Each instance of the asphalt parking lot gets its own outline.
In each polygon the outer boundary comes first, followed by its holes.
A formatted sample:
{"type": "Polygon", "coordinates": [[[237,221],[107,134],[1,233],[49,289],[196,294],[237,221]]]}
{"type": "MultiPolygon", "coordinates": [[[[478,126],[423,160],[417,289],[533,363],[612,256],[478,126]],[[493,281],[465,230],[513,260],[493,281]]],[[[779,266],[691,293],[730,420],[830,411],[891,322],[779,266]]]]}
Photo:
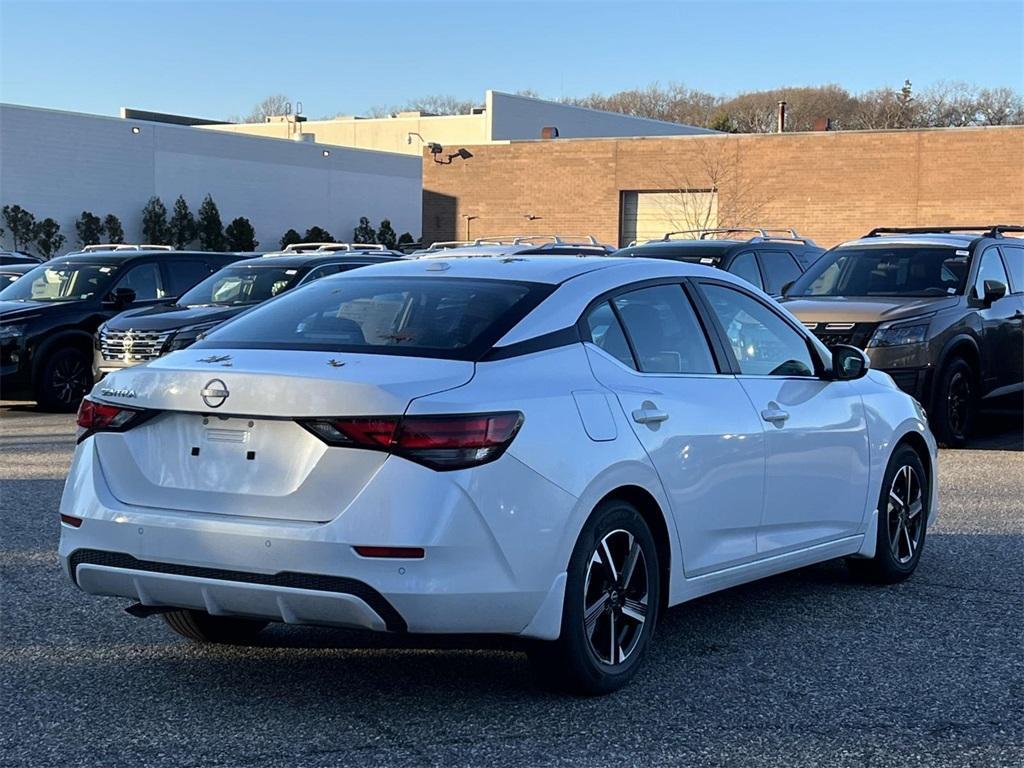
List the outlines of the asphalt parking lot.
{"type": "Polygon", "coordinates": [[[58,500],[73,447],[73,417],[41,414],[27,405],[0,405],[0,520],[0,661],[0,766],[60,766],[617,765],[818,765],[839,766],[1020,765],[1024,760],[1024,449],[1019,417],[1004,415],[986,418],[984,433],[969,450],[941,452],[942,516],[930,532],[916,577],[897,587],[870,587],[851,581],[842,563],[828,563],[711,596],[671,610],[659,627],[652,655],[635,683],[612,698],[564,698],[535,689],[525,657],[507,642],[394,638],[319,628],[273,627],[255,647],[199,647],[168,632],[159,618],[136,620],[120,610],[128,601],[82,595],[61,574],[56,557],[58,500]]]}

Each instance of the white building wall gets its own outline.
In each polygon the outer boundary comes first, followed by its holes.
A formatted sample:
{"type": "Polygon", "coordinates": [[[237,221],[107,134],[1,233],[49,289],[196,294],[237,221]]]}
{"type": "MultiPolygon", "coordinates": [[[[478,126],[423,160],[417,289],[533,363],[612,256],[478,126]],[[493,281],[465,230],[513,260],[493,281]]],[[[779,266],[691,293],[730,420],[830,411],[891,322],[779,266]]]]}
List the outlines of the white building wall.
{"type": "Polygon", "coordinates": [[[567,105],[549,101],[488,90],[486,94],[486,115],[490,125],[488,133],[492,141],[540,139],[543,127],[554,126],[558,128],[560,138],[629,137],[644,136],[705,134],[716,132],[696,127],[567,105]]]}
{"type": "Polygon", "coordinates": [[[327,229],[338,239],[349,239],[361,216],[368,216],[374,227],[387,217],[398,234],[406,230],[418,237],[421,225],[421,157],[200,130],[196,128],[6,105],[0,105],[0,205],[19,204],[40,218],[56,218],[67,241],[66,250],[78,245],[73,222],[84,209],[102,217],[111,212],[121,219],[128,242],[142,241],[141,212],[149,197],[158,195],[171,213],[176,197],[183,194],[194,214],[207,193],[213,195],[225,226],[236,216],[246,216],[254,226],[261,249],[276,248],[281,235],[290,227],[302,232],[314,225],[327,229]]]}

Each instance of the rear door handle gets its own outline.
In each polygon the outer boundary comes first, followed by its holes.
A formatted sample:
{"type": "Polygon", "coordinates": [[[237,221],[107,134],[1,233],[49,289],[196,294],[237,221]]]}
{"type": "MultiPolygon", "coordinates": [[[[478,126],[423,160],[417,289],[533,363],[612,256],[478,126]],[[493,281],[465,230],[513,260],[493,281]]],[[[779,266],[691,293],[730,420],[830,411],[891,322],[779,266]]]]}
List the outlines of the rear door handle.
{"type": "Polygon", "coordinates": [[[786,411],[781,409],[776,406],[772,406],[761,411],[761,416],[764,421],[780,426],[786,422],[791,415],[786,411]]]}
{"type": "Polygon", "coordinates": [[[632,417],[634,421],[640,424],[648,424],[664,422],[669,418],[669,414],[665,411],[652,408],[643,408],[632,411],[632,417]]]}

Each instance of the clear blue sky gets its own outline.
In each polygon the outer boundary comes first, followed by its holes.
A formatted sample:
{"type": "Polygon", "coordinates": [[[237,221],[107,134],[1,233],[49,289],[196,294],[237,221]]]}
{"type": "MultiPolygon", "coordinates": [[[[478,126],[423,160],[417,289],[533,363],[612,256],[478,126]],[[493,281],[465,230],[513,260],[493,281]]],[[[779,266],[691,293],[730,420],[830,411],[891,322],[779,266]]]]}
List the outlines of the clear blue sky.
{"type": "Polygon", "coordinates": [[[1024,89],[1024,0],[997,2],[826,2],[425,2],[203,2],[147,0],[132,2],[61,2],[0,0],[0,101],[105,114],[126,106],[217,118],[246,113],[264,96],[280,92],[302,101],[308,116],[362,112],[374,105],[397,105],[416,96],[439,94],[482,99],[484,90],[534,89],[543,96],[580,95],[673,81],[721,94],[786,85],[837,83],[854,91],[901,83],[907,77],[919,88],[944,79],[1024,89]]]}

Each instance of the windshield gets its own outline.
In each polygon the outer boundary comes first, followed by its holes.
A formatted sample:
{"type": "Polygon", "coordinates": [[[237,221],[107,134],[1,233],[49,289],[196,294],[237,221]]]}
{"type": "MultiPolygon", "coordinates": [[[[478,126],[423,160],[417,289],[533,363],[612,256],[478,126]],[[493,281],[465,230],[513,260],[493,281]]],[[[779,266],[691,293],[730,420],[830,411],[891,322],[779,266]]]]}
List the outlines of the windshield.
{"type": "Polygon", "coordinates": [[[48,302],[71,301],[90,299],[105,292],[118,270],[118,265],[100,264],[64,263],[37,267],[28,273],[21,279],[0,291],[0,300],[13,301],[31,301],[48,302]]]}
{"type": "Polygon", "coordinates": [[[301,278],[300,270],[294,267],[276,266],[233,266],[222,269],[196,285],[182,296],[176,303],[180,306],[192,307],[216,305],[221,306],[234,306],[262,302],[294,286],[301,278]]]}
{"type": "Polygon", "coordinates": [[[827,253],[796,281],[787,293],[787,297],[876,296],[924,297],[954,295],[962,292],[969,268],[970,258],[966,251],[947,246],[886,245],[872,246],[840,247],[827,253]]]}
{"type": "Polygon", "coordinates": [[[552,289],[548,286],[500,280],[446,279],[416,277],[394,278],[353,278],[317,281],[251,311],[209,334],[200,346],[210,348],[304,349],[421,356],[454,359],[473,359],[492,345],[552,289]]]}

